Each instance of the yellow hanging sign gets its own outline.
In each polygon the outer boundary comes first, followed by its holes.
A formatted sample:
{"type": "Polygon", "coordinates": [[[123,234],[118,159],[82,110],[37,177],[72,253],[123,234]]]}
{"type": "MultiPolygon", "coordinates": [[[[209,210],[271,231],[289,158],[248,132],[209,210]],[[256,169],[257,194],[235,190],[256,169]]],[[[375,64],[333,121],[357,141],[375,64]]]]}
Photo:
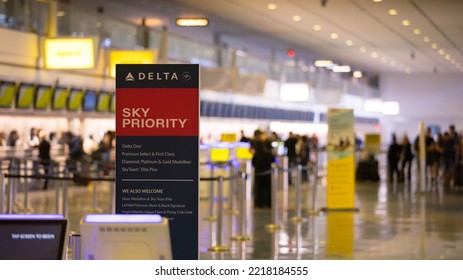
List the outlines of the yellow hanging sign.
{"type": "Polygon", "coordinates": [[[115,76],[115,65],[118,64],[156,64],[157,62],[158,50],[133,51],[129,51],[125,50],[126,51],[111,51],[109,57],[110,55],[110,75],[113,79],[115,76]]]}
{"type": "Polygon", "coordinates": [[[45,69],[92,69],[95,67],[94,44],[94,38],[44,38],[45,64],[45,69]]]}

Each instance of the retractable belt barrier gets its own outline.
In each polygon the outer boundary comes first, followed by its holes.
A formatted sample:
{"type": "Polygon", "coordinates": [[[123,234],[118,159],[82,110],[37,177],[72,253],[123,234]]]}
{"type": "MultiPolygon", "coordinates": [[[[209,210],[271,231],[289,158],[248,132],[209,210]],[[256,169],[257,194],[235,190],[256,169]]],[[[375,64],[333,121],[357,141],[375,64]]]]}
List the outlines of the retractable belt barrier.
{"type": "MultiPolygon", "coordinates": [[[[245,161],[245,166],[241,165],[239,169],[234,167],[234,162],[217,163],[209,162],[201,163],[201,165],[211,165],[211,177],[200,177],[200,182],[210,182],[209,194],[210,202],[210,216],[208,220],[215,223],[216,229],[215,234],[211,234],[211,244],[208,250],[214,252],[222,252],[231,250],[224,240],[224,215],[227,211],[224,206],[225,194],[224,182],[231,181],[228,208],[230,216],[230,240],[237,241],[247,241],[251,239],[249,221],[252,214],[252,167],[250,161],[245,161]],[[231,173],[229,177],[215,176],[214,167],[230,167],[231,173]],[[217,199],[215,200],[215,190],[217,185],[217,199]],[[232,221],[236,215],[237,223],[232,221]]],[[[300,165],[289,168],[278,167],[274,165],[272,169],[254,174],[255,177],[271,175],[271,189],[272,203],[271,207],[272,223],[267,226],[269,230],[279,230],[281,226],[280,222],[281,210],[286,208],[288,196],[288,177],[296,171],[297,175],[295,194],[295,214],[292,218],[293,222],[299,223],[305,221],[302,211],[303,207],[302,177],[304,171],[311,171],[313,188],[312,197],[312,212],[315,212],[318,180],[318,162],[310,166],[304,166],[300,165]],[[279,206],[278,192],[281,188],[283,192],[283,207],[279,206]],[[283,180],[279,180],[282,173],[283,180]]],[[[60,165],[54,166],[59,172],[54,171],[44,175],[39,174],[27,175],[28,169],[22,169],[18,160],[10,163],[9,173],[0,175],[0,213],[12,214],[19,186],[19,180],[36,179],[44,179],[60,183],[54,185],[56,192],[56,213],[62,213],[66,218],[68,214],[68,185],[64,182],[75,181],[75,176],[69,176],[73,171],[66,167],[60,171],[60,165]],[[63,202],[59,204],[60,197],[63,202]]],[[[99,177],[101,162],[95,162],[91,165],[87,165],[88,177],[85,177],[86,181],[93,184],[92,212],[100,212],[97,202],[98,181],[113,182],[111,190],[111,213],[115,212],[115,177],[99,177]]],[[[24,194],[24,209],[28,210],[27,185],[25,183],[24,194]]],[[[309,204],[306,199],[307,208],[309,204]]],[[[310,214],[311,210],[307,209],[310,214]]]]}
{"type": "MultiPolygon", "coordinates": [[[[12,214],[13,212],[28,213],[34,212],[29,206],[29,195],[30,181],[43,179],[51,183],[55,190],[55,213],[60,213],[67,217],[68,215],[68,186],[67,182],[71,181],[77,184],[87,184],[93,181],[93,199],[92,203],[93,207],[92,212],[102,211],[97,206],[97,188],[95,182],[102,181],[114,182],[114,177],[103,177],[99,176],[101,170],[105,173],[115,169],[106,167],[115,165],[111,162],[103,162],[95,161],[93,164],[93,170],[88,166],[91,166],[88,161],[48,161],[50,162],[36,160],[12,158],[2,159],[2,171],[0,183],[0,213],[12,214]],[[23,193],[23,205],[17,201],[17,195],[22,189],[23,193]],[[45,174],[39,174],[39,165],[46,167],[45,174]],[[3,168],[4,161],[8,161],[8,168],[3,168]],[[83,177],[80,172],[86,171],[83,177]],[[94,177],[89,176],[94,172],[94,177]],[[5,169],[9,172],[4,174],[5,169]],[[31,164],[33,168],[28,168],[31,164]],[[60,205],[60,197],[62,202],[60,205]],[[99,167],[104,167],[103,170],[99,167]]],[[[111,194],[111,212],[114,213],[115,209],[115,199],[114,201],[115,187],[112,183],[111,194]]]]}

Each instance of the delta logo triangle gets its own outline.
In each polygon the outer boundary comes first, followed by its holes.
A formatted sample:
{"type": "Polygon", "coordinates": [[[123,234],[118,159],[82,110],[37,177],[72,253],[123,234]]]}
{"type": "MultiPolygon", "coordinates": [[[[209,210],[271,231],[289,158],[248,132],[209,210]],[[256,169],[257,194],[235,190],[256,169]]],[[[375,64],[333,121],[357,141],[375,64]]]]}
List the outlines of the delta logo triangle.
{"type": "Polygon", "coordinates": [[[126,77],[125,80],[126,81],[134,81],[134,78],[132,74],[130,73],[132,72],[129,72],[126,77]]]}

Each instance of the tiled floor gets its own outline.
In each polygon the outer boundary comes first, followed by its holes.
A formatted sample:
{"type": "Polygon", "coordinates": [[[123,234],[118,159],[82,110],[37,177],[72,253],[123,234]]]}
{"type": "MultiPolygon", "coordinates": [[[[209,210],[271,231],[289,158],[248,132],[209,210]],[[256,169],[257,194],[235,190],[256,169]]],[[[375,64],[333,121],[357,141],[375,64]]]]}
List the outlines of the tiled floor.
{"type": "MultiPolygon", "coordinates": [[[[225,211],[223,217],[222,244],[217,244],[217,221],[210,221],[210,200],[203,197],[200,201],[200,259],[321,259],[358,259],[362,260],[373,259],[385,260],[390,259],[406,260],[425,259],[463,259],[463,190],[444,190],[440,185],[423,191],[419,191],[416,180],[409,184],[388,184],[383,180],[377,183],[356,183],[356,205],[358,212],[312,212],[324,206],[325,196],[324,180],[322,178],[318,187],[316,206],[312,205],[313,184],[303,183],[302,201],[303,201],[302,221],[294,222],[296,186],[290,186],[287,194],[279,191],[280,207],[278,213],[280,230],[272,230],[267,226],[273,222],[271,210],[250,210],[248,227],[243,236],[250,236],[249,240],[237,241],[231,239],[239,234],[237,227],[238,216],[225,211]],[[219,246],[224,251],[216,252],[219,246]]],[[[80,219],[86,214],[96,210],[110,214],[111,205],[110,192],[112,183],[102,182],[97,184],[97,194],[93,194],[93,185],[82,187],[72,186],[68,189],[70,229],[77,232],[80,219]],[[97,196],[97,205],[92,201],[97,196]]],[[[39,213],[52,213],[56,210],[55,190],[45,191],[38,190],[29,192],[30,210],[39,213]]],[[[20,191],[17,195],[19,210],[23,200],[23,195],[20,191]]],[[[207,191],[209,183],[201,182],[201,189],[207,191]]],[[[225,202],[225,208],[230,206],[225,202]]]]}

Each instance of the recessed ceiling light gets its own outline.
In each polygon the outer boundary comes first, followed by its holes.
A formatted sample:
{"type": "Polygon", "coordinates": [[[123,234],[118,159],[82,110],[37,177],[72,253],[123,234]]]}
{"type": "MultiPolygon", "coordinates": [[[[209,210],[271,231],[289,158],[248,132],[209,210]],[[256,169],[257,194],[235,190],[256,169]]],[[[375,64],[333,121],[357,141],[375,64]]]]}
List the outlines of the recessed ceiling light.
{"type": "Polygon", "coordinates": [[[360,52],[364,53],[368,52],[367,51],[365,47],[361,47],[360,50],[360,52]]]}
{"type": "Polygon", "coordinates": [[[395,9],[391,9],[388,11],[389,15],[397,15],[398,13],[395,9]]]}
{"type": "Polygon", "coordinates": [[[390,64],[390,66],[395,67],[396,67],[396,62],[395,61],[391,61],[390,64]]]}
{"type": "Polygon", "coordinates": [[[360,71],[354,71],[353,73],[353,77],[358,78],[362,78],[363,77],[363,73],[360,71]]]}
{"type": "Polygon", "coordinates": [[[204,18],[179,18],[176,20],[176,24],[177,26],[186,27],[204,27],[208,25],[209,23],[208,19],[204,18]]]}
{"type": "Polygon", "coordinates": [[[313,26],[313,30],[318,31],[319,31],[323,28],[319,25],[317,24],[313,26]]]}
{"type": "Polygon", "coordinates": [[[272,10],[276,10],[277,9],[277,5],[272,3],[271,3],[267,5],[267,9],[272,10]]]}
{"type": "Polygon", "coordinates": [[[353,46],[353,41],[351,40],[346,40],[345,44],[347,45],[345,46],[353,46]]]}
{"type": "Polygon", "coordinates": [[[431,46],[431,48],[436,49],[438,48],[438,45],[435,43],[434,42],[431,46]]]}
{"type": "Polygon", "coordinates": [[[372,58],[378,58],[378,54],[376,52],[372,52],[371,55],[372,58]]]}
{"type": "Polygon", "coordinates": [[[382,2],[382,0],[371,0],[375,3],[377,3],[382,2]]]}
{"type": "Polygon", "coordinates": [[[347,73],[351,72],[351,67],[347,65],[335,65],[334,67],[333,65],[332,71],[338,73],[347,73]]]}
{"type": "Polygon", "coordinates": [[[414,29],[413,32],[415,35],[420,35],[421,34],[421,30],[419,29],[414,29]]]}
{"type": "Polygon", "coordinates": [[[337,33],[331,33],[330,36],[331,39],[338,39],[339,37],[337,33]]]}
{"type": "Polygon", "coordinates": [[[445,57],[446,60],[451,60],[451,58],[450,54],[446,54],[445,57]]]}
{"type": "Polygon", "coordinates": [[[429,43],[430,42],[430,38],[426,36],[423,38],[423,40],[424,42],[429,43]]]}
{"type": "Polygon", "coordinates": [[[439,49],[438,53],[441,55],[444,55],[445,53],[446,52],[442,49],[439,49]]]}
{"type": "Polygon", "coordinates": [[[409,20],[405,20],[407,19],[403,20],[402,21],[402,25],[405,26],[410,26],[410,24],[409,20]]]}
{"type": "Polygon", "coordinates": [[[317,60],[314,62],[314,66],[319,67],[331,67],[333,65],[333,61],[329,60],[317,60]]]}
{"type": "Polygon", "coordinates": [[[300,16],[296,15],[295,14],[292,18],[292,20],[296,22],[301,21],[302,18],[300,16]]]}

